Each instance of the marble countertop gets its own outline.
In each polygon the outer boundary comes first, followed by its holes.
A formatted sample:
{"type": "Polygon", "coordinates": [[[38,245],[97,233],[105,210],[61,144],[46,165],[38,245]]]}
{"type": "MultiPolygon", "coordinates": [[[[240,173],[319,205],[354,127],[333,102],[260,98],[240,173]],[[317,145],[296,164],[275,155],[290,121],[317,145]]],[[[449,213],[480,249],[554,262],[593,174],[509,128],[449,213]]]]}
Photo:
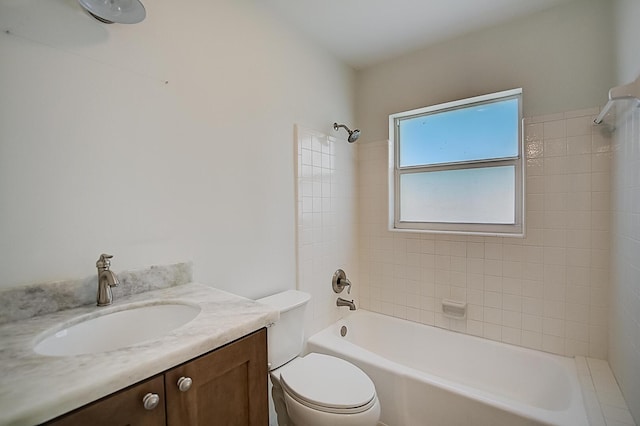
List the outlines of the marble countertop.
{"type": "Polygon", "coordinates": [[[160,338],[118,350],[101,353],[60,357],[42,356],[33,351],[34,344],[48,330],[77,316],[92,313],[99,315],[101,307],[89,306],[71,309],[6,324],[0,326],[0,425],[34,425],[51,419],[152,376],[228,343],[278,320],[278,312],[267,306],[205,285],[192,283],[133,295],[115,301],[112,306],[152,300],[171,300],[199,304],[201,311],[195,319],[160,338]]]}

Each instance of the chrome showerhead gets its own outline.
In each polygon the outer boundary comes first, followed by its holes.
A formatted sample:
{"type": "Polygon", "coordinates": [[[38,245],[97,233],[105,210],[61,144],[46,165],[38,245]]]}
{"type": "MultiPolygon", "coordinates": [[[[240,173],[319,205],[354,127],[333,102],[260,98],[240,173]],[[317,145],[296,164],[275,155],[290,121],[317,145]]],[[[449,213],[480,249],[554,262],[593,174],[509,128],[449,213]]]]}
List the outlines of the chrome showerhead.
{"type": "Polygon", "coordinates": [[[359,138],[360,134],[360,130],[358,129],[350,130],[346,125],[334,123],[333,128],[334,126],[334,130],[338,131],[340,127],[344,128],[348,133],[349,134],[348,139],[347,139],[349,143],[353,143],[354,142],[359,138]]]}

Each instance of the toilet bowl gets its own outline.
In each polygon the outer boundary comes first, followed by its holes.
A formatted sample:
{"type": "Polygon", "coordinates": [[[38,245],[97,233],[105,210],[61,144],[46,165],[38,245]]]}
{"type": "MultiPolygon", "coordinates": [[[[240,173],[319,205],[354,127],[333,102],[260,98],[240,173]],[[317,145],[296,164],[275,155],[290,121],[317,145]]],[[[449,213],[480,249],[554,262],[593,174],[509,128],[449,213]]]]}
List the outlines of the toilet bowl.
{"type": "Polygon", "coordinates": [[[380,406],[373,382],[361,369],[345,360],[324,354],[312,353],[299,357],[304,341],[304,310],[310,298],[307,293],[291,290],[257,300],[280,310],[280,319],[268,329],[268,352],[270,367],[270,378],[272,385],[272,397],[279,426],[375,426],[380,416],[380,406]]]}
{"type": "Polygon", "coordinates": [[[303,357],[299,357],[279,368],[271,371],[270,376],[273,386],[273,398],[283,400],[289,419],[289,424],[315,426],[333,425],[356,426],[375,425],[380,415],[380,406],[373,382],[362,370],[347,361],[331,356],[312,353],[303,357]]]}

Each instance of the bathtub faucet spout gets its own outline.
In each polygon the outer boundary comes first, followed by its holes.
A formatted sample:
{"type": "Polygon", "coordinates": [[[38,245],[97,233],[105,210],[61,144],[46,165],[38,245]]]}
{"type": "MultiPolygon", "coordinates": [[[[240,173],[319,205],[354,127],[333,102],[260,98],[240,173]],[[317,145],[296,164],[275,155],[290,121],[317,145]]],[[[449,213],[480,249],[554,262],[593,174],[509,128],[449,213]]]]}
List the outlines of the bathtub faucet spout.
{"type": "Polygon", "coordinates": [[[339,297],[337,300],[336,305],[339,307],[344,306],[348,306],[351,311],[357,310],[353,300],[349,301],[339,297]]]}

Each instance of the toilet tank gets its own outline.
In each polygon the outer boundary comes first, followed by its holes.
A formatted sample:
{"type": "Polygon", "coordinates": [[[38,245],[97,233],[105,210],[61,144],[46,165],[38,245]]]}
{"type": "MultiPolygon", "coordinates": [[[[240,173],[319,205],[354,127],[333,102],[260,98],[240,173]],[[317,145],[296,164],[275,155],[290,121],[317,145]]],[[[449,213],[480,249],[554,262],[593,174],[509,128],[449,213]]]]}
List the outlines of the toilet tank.
{"type": "Polygon", "coordinates": [[[296,357],[301,353],[304,342],[304,315],[307,304],[311,296],[307,293],[295,290],[289,290],[256,300],[257,302],[266,304],[280,311],[280,319],[267,330],[268,346],[268,358],[270,366],[270,370],[277,368],[296,357]]]}

